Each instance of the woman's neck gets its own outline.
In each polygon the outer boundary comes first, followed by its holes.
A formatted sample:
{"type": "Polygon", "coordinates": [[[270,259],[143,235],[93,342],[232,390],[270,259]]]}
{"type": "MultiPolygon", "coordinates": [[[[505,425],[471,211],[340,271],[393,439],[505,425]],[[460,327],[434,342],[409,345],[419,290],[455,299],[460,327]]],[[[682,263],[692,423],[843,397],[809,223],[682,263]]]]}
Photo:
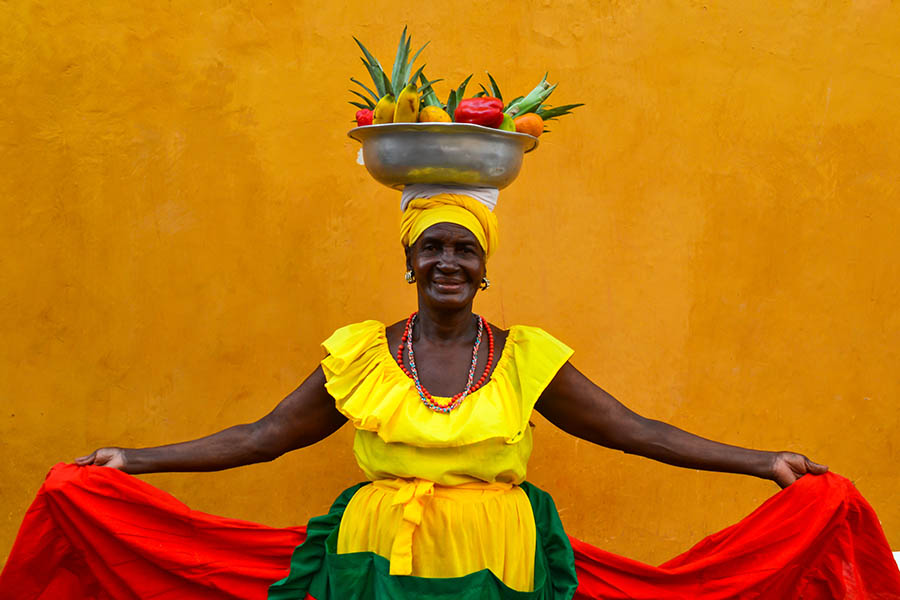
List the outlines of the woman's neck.
{"type": "Polygon", "coordinates": [[[476,325],[470,305],[461,309],[453,310],[436,310],[420,302],[414,335],[418,338],[425,337],[431,342],[442,343],[452,343],[461,339],[470,340],[475,336],[476,325]]]}

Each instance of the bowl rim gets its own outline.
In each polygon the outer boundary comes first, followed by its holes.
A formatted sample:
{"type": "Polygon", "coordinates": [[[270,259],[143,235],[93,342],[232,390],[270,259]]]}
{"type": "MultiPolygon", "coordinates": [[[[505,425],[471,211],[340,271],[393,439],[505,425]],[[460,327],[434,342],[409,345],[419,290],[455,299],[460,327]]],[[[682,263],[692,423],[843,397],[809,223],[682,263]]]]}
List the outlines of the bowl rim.
{"type": "Polygon", "coordinates": [[[453,132],[472,132],[486,135],[490,137],[506,137],[519,143],[524,153],[528,153],[536,149],[539,143],[538,138],[525,133],[507,131],[474,124],[464,123],[429,122],[425,123],[390,123],[359,126],[349,130],[347,136],[364,144],[366,139],[381,132],[402,131],[418,131],[424,133],[442,134],[453,132]]]}

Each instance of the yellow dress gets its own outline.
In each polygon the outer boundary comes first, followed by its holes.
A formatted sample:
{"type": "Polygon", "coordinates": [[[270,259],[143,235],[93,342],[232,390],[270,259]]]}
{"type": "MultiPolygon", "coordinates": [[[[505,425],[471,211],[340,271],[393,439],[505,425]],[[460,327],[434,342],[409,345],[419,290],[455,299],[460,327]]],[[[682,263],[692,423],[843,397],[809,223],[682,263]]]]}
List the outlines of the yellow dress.
{"type": "Polygon", "coordinates": [[[572,354],[572,350],[539,328],[513,325],[490,380],[450,413],[438,413],[423,405],[411,381],[396,363],[387,344],[383,323],[367,321],[340,328],[323,343],[328,354],[322,362],[327,388],[338,408],[357,428],[353,449],[359,465],[373,484],[356,490],[341,518],[337,541],[337,553],[371,552],[390,560],[390,574],[437,578],[456,577],[487,569],[513,590],[530,591],[534,585],[535,523],[528,497],[519,486],[525,479],[527,462],[532,450],[531,412],[541,393],[572,354]]]}

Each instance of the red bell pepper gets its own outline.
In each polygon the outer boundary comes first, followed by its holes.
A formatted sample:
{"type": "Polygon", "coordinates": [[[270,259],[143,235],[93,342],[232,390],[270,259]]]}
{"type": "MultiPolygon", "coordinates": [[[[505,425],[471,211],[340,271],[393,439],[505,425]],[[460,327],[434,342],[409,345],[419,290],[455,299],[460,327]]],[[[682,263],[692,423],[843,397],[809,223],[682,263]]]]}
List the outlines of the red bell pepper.
{"type": "Polygon", "coordinates": [[[481,125],[494,128],[498,128],[503,123],[503,103],[499,98],[485,96],[465,99],[460,101],[454,113],[454,121],[464,123],[469,123],[481,125]]]}
{"type": "Polygon", "coordinates": [[[373,111],[369,109],[362,109],[356,112],[356,118],[357,126],[364,126],[373,124],[373,111]]]}

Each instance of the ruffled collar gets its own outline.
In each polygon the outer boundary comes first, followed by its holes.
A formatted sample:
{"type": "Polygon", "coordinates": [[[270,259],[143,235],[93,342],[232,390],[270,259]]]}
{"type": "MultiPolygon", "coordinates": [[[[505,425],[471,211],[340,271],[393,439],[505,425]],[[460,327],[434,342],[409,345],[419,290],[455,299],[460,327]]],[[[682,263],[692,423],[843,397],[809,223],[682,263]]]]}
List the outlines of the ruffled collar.
{"type": "MultiPolygon", "coordinates": [[[[469,399],[474,398],[494,382],[495,376],[502,373],[510,359],[509,358],[513,351],[511,341],[514,335],[514,330],[519,326],[512,326],[507,332],[507,336],[501,353],[495,365],[486,382],[478,389],[469,394],[469,399]]],[[[372,321],[378,324],[380,329],[378,333],[378,345],[381,351],[386,353],[386,357],[395,369],[397,373],[407,379],[412,390],[415,391],[414,381],[405,374],[396,361],[395,355],[392,351],[387,341],[386,330],[386,325],[377,321],[372,321]]],[[[432,395],[443,404],[450,400],[451,398],[437,395],[432,395]]]]}

